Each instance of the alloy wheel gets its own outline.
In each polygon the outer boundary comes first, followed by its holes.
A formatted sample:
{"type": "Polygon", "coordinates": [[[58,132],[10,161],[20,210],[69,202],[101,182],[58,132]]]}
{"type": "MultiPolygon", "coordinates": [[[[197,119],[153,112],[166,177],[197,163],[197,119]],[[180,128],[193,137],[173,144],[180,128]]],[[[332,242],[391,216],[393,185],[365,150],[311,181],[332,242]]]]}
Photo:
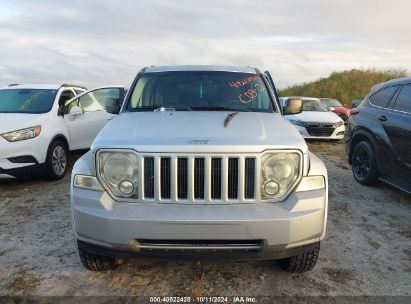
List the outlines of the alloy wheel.
{"type": "Polygon", "coordinates": [[[369,176],[371,169],[371,160],[369,152],[367,148],[363,146],[359,147],[355,154],[353,158],[353,169],[355,177],[359,180],[363,180],[367,178],[369,176]]]}
{"type": "Polygon", "coordinates": [[[61,146],[56,146],[53,151],[52,156],[52,165],[54,173],[59,176],[63,175],[65,171],[67,163],[66,157],[66,153],[63,147],[61,146]]]}

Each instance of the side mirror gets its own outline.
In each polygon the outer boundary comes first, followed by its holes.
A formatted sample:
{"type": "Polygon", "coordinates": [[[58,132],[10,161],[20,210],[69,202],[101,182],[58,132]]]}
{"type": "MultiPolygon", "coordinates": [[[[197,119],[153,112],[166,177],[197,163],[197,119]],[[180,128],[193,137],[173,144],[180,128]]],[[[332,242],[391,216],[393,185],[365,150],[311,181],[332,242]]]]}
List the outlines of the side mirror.
{"type": "Polygon", "coordinates": [[[82,115],[84,114],[83,109],[78,106],[73,106],[70,110],[68,115],[70,120],[74,120],[77,116],[82,115]]]}
{"type": "Polygon", "coordinates": [[[350,110],[350,115],[355,115],[359,113],[361,111],[359,109],[355,108],[351,109],[350,110]]]}
{"type": "Polygon", "coordinates": [[[302,99],[290,99],[287,101],[287,105],[283,107],[283,115],[289,115],[298,114],[302,112],[303,103],[302,99]]]}
{"type": "Polygon", "coordinates": [[[118,98],[106,98],[105,101],[105,107],[107,112],[111,114],[119,114],[120,110],[120,99],[118,98]]]}

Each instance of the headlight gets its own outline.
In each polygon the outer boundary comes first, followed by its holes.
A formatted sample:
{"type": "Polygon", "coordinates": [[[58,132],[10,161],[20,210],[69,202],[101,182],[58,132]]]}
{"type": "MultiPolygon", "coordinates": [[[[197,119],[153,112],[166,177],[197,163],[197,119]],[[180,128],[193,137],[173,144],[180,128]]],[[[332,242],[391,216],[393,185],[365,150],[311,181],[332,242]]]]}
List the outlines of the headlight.
{"type": "Polygon", "coordinates": [[[293,124],[299,126],[305,127],[305,122],[298,120],[294,120],[290,119],[289,121],[293,124]]]}
{"type": "Polygon", "coordinates": [[[296,183],[300,176],[300,155],[295,152],[278,152],[264,155],[262,161],[262,174],[261,193],[263,199],[271,199],[280,198],[286,194],[296,183]]]}
{"type": "Polygon", "coordinates": [[[342,120],[338,121],[335,125],[335,127],[339,127],[343,125],[345,123],[343,122],[345,121],[342,120]]]}
{"type": "Polygon", "coordinates": [[[41,132],[41,126],[34,126],[36,127],[32,127],[15,131],[7,133],[1,134],[1,136],[10,142],[14,142],[18,141],[25,140],[39,136],[41,132]]]}
{"type": "Polygon", "coordinates": [[[103,151],[98,154],[98,174],[105,188],[115,196],[121,198],[137,198],[138,194],[137,184],[138,185],[137,157],[133,152],[121,151],[118,152],[114,151],[103,151]]]}

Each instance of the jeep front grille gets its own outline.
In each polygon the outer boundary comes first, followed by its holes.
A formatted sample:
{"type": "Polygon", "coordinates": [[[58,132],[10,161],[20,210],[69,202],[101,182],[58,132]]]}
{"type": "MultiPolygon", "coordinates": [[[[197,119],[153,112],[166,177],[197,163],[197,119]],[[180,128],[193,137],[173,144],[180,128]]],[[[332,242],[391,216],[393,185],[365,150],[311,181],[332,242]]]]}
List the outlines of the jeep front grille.
{"type": "Polygon", "coordinates": [[[139,173],[139,178],[141,178],[139,185],[139,199],[143,201],[153,201],[200,202],[221,202],[254,200],[256,196],[257,180],[257,159],[253,156],[240,156],[202,155],[196,156],[175,155],[171,156],[155,155],[151,156],[142,156],[143,169],[139,173]]]}

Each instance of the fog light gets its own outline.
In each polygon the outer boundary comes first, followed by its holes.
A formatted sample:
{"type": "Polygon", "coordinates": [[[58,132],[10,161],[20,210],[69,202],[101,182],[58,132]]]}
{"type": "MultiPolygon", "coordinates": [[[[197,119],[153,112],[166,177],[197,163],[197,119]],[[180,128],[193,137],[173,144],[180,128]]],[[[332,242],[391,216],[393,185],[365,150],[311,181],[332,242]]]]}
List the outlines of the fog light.
{"type": "Polygon", "coordinates": [[[134,192],[134,188],[133,184],[129,181],[127,180],[125,180],[121,182],[119,186],[120,191],[125,195],[129,195],[133,193],[134,192]]]}
{"type": "Polygon", "coordinates": [[[274,195],[278,193],[279,189],[279,184],[277,182],[273,181],[269,181],[265,183],[264,187],[264,191],[269,195],[274,195]]]}

